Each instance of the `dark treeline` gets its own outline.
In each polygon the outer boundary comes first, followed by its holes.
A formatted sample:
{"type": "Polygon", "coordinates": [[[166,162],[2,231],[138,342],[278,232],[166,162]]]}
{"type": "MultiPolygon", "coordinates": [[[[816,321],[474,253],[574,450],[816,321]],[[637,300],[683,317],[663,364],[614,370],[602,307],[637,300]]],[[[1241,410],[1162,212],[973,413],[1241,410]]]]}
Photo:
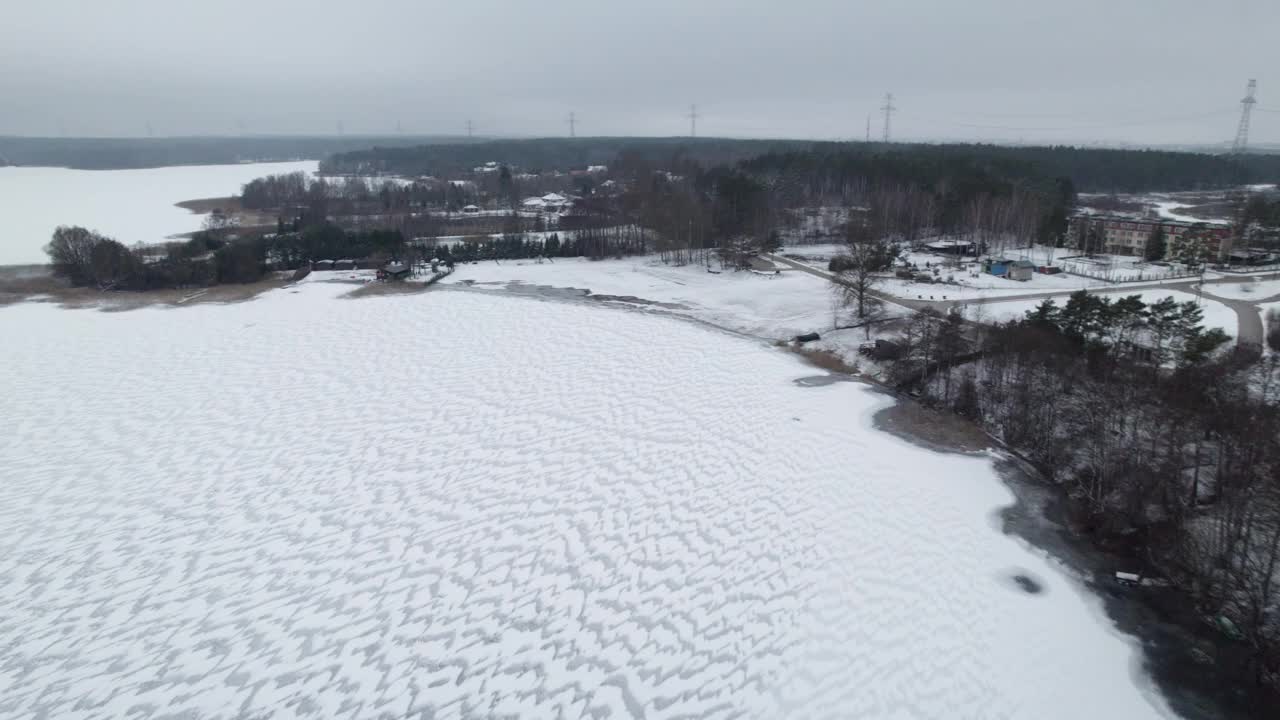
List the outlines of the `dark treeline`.
{"type": "Polygon", "coordinates": [[[187,242],[133,249],[116,240],[84,228],[63,226],[56,229],[46,249],[55,274],[65,278],[74,286],[113,290],[138,291],[211,285],[227,283],[248,283],[260,280],[266,271],[266,244],[262,237],[245,238],[230,242],[212,232],[200,232],[187,242]]]}
{"type": "Polygon", "coordinates": [[[0,165],[51,166],[81,169],[124,169],[169,166],[296,160],[319,160],[332,154],[379,146],[388,147],[440,142],[466,142],[465,137],[391,136],[272,136],[216,137],[106,138],[53,138],[0,136],[0,165]]]}
{"type": "Polygon", "coordinates": [[[668,168],[689,160],[703,166],[729,165],[766,152],[811,148],[822,144],[811,141],[789,140],[748,140],[713,138],[600,138],[554,138],[523,140],[499,140],[467,144],[443,144],[412,147],[382,147],[337,154],[321,162],[321,171],[330,174],[391,174],[409,176],[430,175],[444,178],[466,173],[487,162],[499,162],[533,172],[565,170],[593,165],[607,165],[623,154],[641,154],[647,161],[668,168]]]}
{"type": "Polygon", "coordinates": [[[646,233],[638,227],[625,227],[589,228],[561,233],[555,232],[539,236],[522,233],[510,233],[497,236],[472,236],[456,242],[441,242],[421,251],[424,256],[429,255],[447,263],[493,260],[543,258],[547,259],[581,257],[592,259],[616,258],[647,253],[648,246],[646,233]]]}
{"type": "Polygon", "coordinates": [[[942,405],[974,420],[1034,463],[1047,477],[1067,490],[1075,524],[1103,545],[1132,555],[1136,569],[1169,579],[1196,602],[1196,609],[1236,641],[1231,657],[1217,657],[1219,669],[1261,682],[1280,679],[1280,618],[1274,611],[1280,596],[1280,412],[1272,382],[1275,368],[1248,356],[1214,353],[1227,339],[1217,330],[1204,330],[1196,303],[1158,302],[1147,306],[1137,296],[1112,300],[1080,292],[1061,307],[1048,300],[1022,320],[984,331],[975,361],[954,363],[974,355],[960,320],[923,312],[909,323],[903,357],[891,368],[894,377],[923,393],[924,401],[942,405]]]}
{"type": "Polygon", "coordinates": [[[356,260],[363,267],[378,266],[390,261],[425,262],[434,259],[447,263],[510,259],[586,257],[591,259],[618,258],[647,252],[646,232],[636,226],[594,227],[589,225],[562,233],[529,234],[516,230],[496,236],[477,235],[450,242],[410,243],[399,230],[379,229],[359,231],[324,222],[293,231],[239,236],[216,231],[201,231],[185,242],[130,248],[114,239],[80,227],[59,227],[47,249],[55,275],[66,278],[73,286],[112,290],[140,291],[256,282],[272,270],[297,270],[320,260],[356,260]]]}
{"type": "Polygon", "coordinates": [[[390,180],[376,181],[363,177],[311,178],[301,172],[263,176],[242,186],[241,205],[248,209],[309,208],[313,213],[339,215],[366,214],[425,207],[455,211],[465,205],[478,199],[477,190],[446,183],[398,183],[390,180]]]}
{"type": "Polygon", "coordinates": [[[1269,228],[1280,228],[1280,198],[1264,196],[1259,194],[1249,197],[1245,204],[1242,219],[1245,224],[1254,223],[1269,228]]]}
{"type": "Polygon", "coordinates": [[[272,270],[291,270],[306,266],[317,259],[357,259],[373,265],[396,259],[413,259],[404,237],[398,230],[350,231],[324,222],[299,231],[240,235],[224,230],[207,230],[196,233],[188,241],[131,248],[114,239],[80,227],[58,227],[46,248],[54,273],[65,278],[74,286],[113,290],[139,291],[256,282],[272,270]]]}
{"type": "MultiPolygon", "coordinates": [[[[1196,153],[1149,150],[1126,150],[1049,146],[1012,147],[980,144],[897,144],[703,138],[560,138],[409,147],[381,147],[337,154],[321,163],[322,172],[345,174],[447,175],[466,172],[488,161],[498,161],[529,170],[565,170],[592,164],[608,164],[624,153],[640,154],[646,161],[669,170],[687,160],[703,166],[730,165],[761,155],[799,153],[815,157],[811,166],[829,179],[868,175],[918,183],[935,179],[932,170],[966,167],[1008,180],[1042,182],[1068,177],[1080,192],[1133,192],[1205,189],[1280,180],[1280,155],[1250,155],[1238,158],[1196,153]]],[[[765,166],[780,162],[776,159],[764,161],[765,166]]]]}

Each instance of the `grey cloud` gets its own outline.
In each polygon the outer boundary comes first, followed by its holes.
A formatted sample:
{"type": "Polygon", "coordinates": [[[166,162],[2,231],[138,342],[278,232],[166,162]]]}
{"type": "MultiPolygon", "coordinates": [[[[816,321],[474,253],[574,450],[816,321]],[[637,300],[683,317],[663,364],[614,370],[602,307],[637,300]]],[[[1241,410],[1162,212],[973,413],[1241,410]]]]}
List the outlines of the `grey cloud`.
{"type": "MultiPolygon", "coordinates": [[[[1260,108],[1280,108],[1280,66],[1270,38],[1280,26],[1280,3],[1264,0],[1081,0],[1071,3],[1013,0],[826,0],[472,1],[366,0],[361,2],[242,0],[193,4],[151,0],[112,3],[48,0],[7,8],[0,32],[0,133],[141,135],[147,124],[164,134],[252,132],[333,132],[339,120],[349,132],[390,132],[399,121],[407,132],[458,133],[469,117],[484,134],[562,135],[569,110],[577,111],[583,134],[671,135],[685,132],[687,106],[698,102],[704,134],[805,137],[861,137],[869,113],[877,135],[882,93],[894,91],[900,111],[894,119],[895,136],[902,139],[999,139],[1151,142],[1213,142],[1229,139],[1247,78],[1259,79],[1260,108]]],[[[1280,113],[1257,113],[1255,139],[1280,143],[1280,113]]]]}

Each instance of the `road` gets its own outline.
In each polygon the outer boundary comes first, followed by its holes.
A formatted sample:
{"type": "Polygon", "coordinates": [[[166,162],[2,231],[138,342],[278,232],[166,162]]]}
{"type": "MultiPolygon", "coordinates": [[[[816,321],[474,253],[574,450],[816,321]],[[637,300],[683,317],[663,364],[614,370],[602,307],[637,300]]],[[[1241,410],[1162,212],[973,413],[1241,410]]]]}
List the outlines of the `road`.
{"type": "MultiPolygon", "coordinates": [[[[1013,295],[1002,295],[964,301],[934,301],[904,298],[869,289],[868,294],[889,303],[917,311],[929,307],[944,313],[959,305],[983,305],[1017,301],[1066,297],[1079,290],[1073,289],[1035,292],[1013,295]]],[[[1225,299],[1213,295],[1209,298],[1232,309],[1237,315],[1237,340],[1239,344],[1260,346],[1264,343],[1265,332],[1258,304],[1280,301],[1280,294],[1248,301],[1225,299]]],[[[1169,289],[1198,294],[1199,279],[1184,279],[1161,283],[1140,283],[1088,289],[1095,294],[1127,294],[1150,289],[1169,289]]],[[[772,261],[813,275],[829,281],[838,281],[833,273],[817,267],[776,255],[765,255],[772,261]]],[[[1274,271],[1255,275],[1217,277],[1204,280],[1204,285],[1241,283],[1251,278],[1280,279],[1280,272],[1274,271]]]]}

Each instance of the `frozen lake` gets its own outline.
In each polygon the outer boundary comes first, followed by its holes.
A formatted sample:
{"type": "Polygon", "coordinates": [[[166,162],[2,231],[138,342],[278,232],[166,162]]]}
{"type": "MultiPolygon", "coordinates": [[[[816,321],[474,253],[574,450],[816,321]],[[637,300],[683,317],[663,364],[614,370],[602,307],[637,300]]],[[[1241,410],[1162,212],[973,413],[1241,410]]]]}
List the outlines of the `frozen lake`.
{"type": "Polygon", "coordinates": [[[1014,500],[986,457],[935,453],[872,428],[872,415],[892,401],[861,384],[796,385],[816,370],[768,344],[652,314],[445,288],[415,295],[338,299],[351,286],[306,282],[244,303],[108,313],[27,302],[0,309],[0,393],[0,703],[0,717],[130,718],[673,718],[1052,718],[1168,716],[1140,668],[1135,641],[1114,631],[1097,600],[1042,553],[1000,532],[996,511],[1014,500]]]}
{"type": "Polygon", "coordinates": [[[48,262],[43,249],[57,225],[79,225],[100,231],[128,245],[160,242],[170,235],[199,229],[204,217],[174,206],[174,202],[238,194],[243,184],[263,175],[300,171],[314,172],[319,164],[313,160],[300,162],[166,167],[150,169],[101,171],[45,167],[0,167],[0,198],[4,198],[4,210],[0,215],[0,265],[40,263],[48,262]]]}

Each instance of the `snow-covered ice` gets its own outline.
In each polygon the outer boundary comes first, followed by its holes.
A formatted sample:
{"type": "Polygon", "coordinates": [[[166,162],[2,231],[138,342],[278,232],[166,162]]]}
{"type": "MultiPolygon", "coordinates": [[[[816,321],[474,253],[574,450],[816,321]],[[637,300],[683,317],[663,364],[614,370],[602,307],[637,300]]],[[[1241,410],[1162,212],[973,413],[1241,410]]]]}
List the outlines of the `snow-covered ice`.
{"type": "Polygon", "coordinates": [[[986,456],[940,455],[871,428],[870,415],[892,401],[861,384],[801,387],[792,381],[815,370],[765,344],[668,317],[444,287],[416,295],[339,299],[351,286],[314,281],[237,304],[105,313],[31,302],[0,309],[0,391],[0,718],[734,717],[1055,718],[1169,716],[1141,669],[1134,640],[1116,633],[1096,600],[1041,553],[1000,532],[996,509],[1013,501],[986,456]],[[1045,591],[1028,595],[1010,577],[1036,577],[1045,591]]]}
{"type": "Polygon", "coordinates": [[[242,185],[264,175],[301,171],[314,172],[319,164],[313,160],[300,162],[166,167],[149,169],[101,171],[46,167],[0,167],[0,197],[6,198],[4,212],[0,214],[0,265],[45,263],[49,260],[43,250],[57,225],[79,225],[100,231],[128,245],[162,243],[168,236],[200,229],[204,216],[173,205],[182,201],[239,194],[242,185]]]}

